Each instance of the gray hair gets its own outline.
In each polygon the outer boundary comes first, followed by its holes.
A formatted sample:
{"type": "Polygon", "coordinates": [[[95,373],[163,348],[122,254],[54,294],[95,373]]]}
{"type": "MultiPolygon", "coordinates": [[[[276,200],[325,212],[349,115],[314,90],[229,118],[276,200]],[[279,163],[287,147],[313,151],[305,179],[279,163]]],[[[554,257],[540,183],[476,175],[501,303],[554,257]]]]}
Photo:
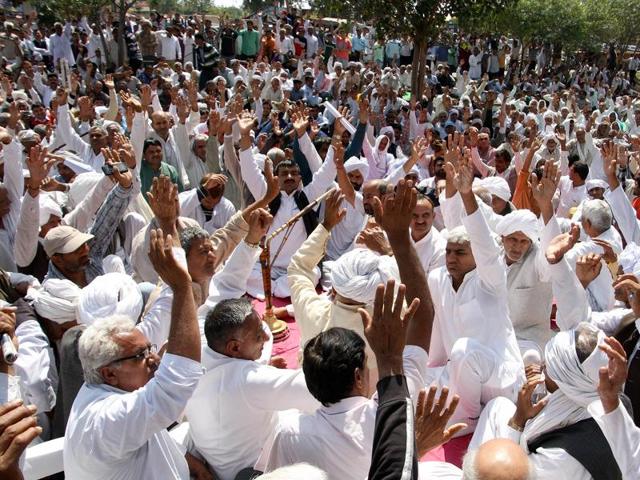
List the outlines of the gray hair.
{"type": "Polygon", "coordinates": [[[447,232],[446,239],[447,243],[461,244],[470,242],[470,236],[465,227],[463,226],[458,226],[447,232]]]}
{"type": "Polygon", "coordinates": [[[183,229],[180,233],[180,240],[181,246],[185,253],[185,255],[189,255],[193,242],[196,240],[204,240],[209,238],[208,232],[198,226],[193,226],[183,229]]]}
{"type": "Polygon", "coordinates": [[[204,331],[208,346],[213,349],[223,349],[226,343],[236,331],[242,327],[247,316],[253,312],[253,308],[251,302],[245,298],[223,300],[207,313],[205,321],[204,331]]]}
{"type": "MultiPolygon", "coordinates": [[[[462,480],[486,480],[481,478],[476,469],[476,458],[478,450],[474,449],[466,453],[463,459],[463,463],[462,467],[463,473],[462,480]]],[[[529,467],[529,471],[526,480],[536,480],[537,476],[536,473],[535,468],[532,463],[528,460],[529,467]]]]}
{"type": "Polygon", "coordinates": [[[78,347],[79,356],[84,374],[84,379],[87,384],[103,384],[104,380],[99,370],[103,367],[117,359],[121,352],[121,347],[115,342],[114,337],[119,334],[128,333],[134,330],[135,326],[134,320],[128,316],[124,315],[115,315],[98,320],[87,328],[82,334],[79,340],[78,347]]]}
{"type": "Polygon", "coordinates": [[[324,471],[319,468],[306,463],[299,463],[279,468],[273,471],[259,476],[254,480],[328,480],[328,476],[324,471]]]}
{"type": "Polygon", "coordinates": [[[592,200],[588,200],[584,202],[582,210],[582,220],[588,220],[593,228],[599,232],[597,233],[602,233],[611,228],[612,220],[612,212],[610,207],[604,200],[594,199],[592,200]]]}

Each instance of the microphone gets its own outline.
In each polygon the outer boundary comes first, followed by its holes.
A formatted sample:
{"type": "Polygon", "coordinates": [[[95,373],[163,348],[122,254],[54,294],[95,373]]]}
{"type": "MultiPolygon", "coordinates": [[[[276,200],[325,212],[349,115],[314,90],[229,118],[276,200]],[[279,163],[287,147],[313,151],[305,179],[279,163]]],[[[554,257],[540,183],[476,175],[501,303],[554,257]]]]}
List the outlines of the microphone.
{"type": "Polygon", "coordinates": [[[0,344],[2,348],[3,358],[5,363],[9,365],[14,364],[17,359],[18,354],[12,341],[8,334],[4,333],[0,339],[0,344]]]}
{"type": "MultiPolygon", "coordinates": [[[[532,365],[536,365],[541,366],[543,362],[540,354],[538,350],[534,349],[528,349],[523,355],[523,362],[525,367],[532,365]]],[[[532,404],[535,404],[545,397],[548,393],[544,382],[545,377],[544,372],[541,371],[540,375],[543,383],[537,385],[532,395],[532,404]]]]}

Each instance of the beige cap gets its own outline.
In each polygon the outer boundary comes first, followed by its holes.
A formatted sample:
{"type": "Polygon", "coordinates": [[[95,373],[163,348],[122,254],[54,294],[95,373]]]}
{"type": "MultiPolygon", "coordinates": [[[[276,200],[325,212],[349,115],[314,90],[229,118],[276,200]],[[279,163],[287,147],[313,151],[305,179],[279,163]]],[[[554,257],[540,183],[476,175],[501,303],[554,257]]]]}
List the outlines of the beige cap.
{"type": "Polygon", "coordinates": [[[83,233],[72,227],[63,225],[52,229],[48,232],[43,242],[43,246],[46,253],[50,258],[55,254],[65,254],[73,252],[79,248],[85,243],[94,238],[93,235],[83,233]]]}

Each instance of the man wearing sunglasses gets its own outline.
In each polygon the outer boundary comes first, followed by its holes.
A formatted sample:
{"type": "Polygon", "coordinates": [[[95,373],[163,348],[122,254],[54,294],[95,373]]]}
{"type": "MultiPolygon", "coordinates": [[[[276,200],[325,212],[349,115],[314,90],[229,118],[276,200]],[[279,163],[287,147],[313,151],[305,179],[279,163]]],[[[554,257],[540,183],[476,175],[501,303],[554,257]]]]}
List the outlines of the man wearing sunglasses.
{"type": "MultiPolygon", "coordinates": [[[[104,478],[135,479],[189,479],[190,469],[184,455],[166,429],[179,418],[194,390],[202,373],[200,362],[200,338],[190,277],[182,261],[176,260],[172,250],[172,236],[163,237],[162,230],[153,230],[151,234],[149,257],[160,277],[173,291],[170,331],[165,355],[161,359],[156,352],[156,348],[136,326],[135,319],[125,315],[115,315],[98,320],[86,329],[79,341],[79,354],[85,377],[85,382],[74,402],[65,435],[64,456],[65,476],[69,479],[104,478]]],[[[189,466],[197,461],[189,456],[189,466]]]]}

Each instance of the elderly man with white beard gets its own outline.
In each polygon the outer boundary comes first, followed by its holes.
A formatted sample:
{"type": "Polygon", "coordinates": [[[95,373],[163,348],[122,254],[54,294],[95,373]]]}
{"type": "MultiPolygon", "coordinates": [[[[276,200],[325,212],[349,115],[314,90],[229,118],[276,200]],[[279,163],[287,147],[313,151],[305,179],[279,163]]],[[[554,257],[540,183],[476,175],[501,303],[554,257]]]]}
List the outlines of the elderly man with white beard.
{"type": "Polygon", "coordinates": [[[430,292],[440,301],[434,302],[435,318],[429,353],[429,372],[427,383],[448,384],[460,397],[460,404],[452,421],[464,421],[472,430],[484,405],[496,396],[505,396],[515,400],[519,388],[525,379],[522,359],[508,311],[507,273],[503,254],[493,237],[473,192],[473,170],[468,153],[459,160],[457,170],[451,162],[447,163],[447,181],[452,182],[460,194],[466,214],[462,221],[464,226],[457,227],[448,232],[446,251],[446,266],[432,271],[428,278],[430,292]]]}

